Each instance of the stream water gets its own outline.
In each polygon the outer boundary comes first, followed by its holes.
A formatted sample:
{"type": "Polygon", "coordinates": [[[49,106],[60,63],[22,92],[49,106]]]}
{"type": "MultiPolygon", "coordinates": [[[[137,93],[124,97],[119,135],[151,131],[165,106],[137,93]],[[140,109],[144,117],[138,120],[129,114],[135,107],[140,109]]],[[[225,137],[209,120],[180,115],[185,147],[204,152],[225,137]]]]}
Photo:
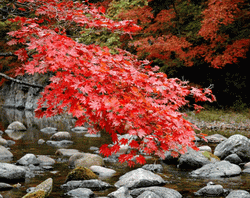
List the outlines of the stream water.
{"type": "MultiPolygon", "coordinates": [[[[50,177],[53,179],[53,190],[49,197],[66,197],[60,187],[65,181],[67,174],[72,170],[68,168],[67,162],[61,162],[55,154],[55,153],[58,148],[52,147],[46,144],[40,145],[37,143],[39,139],[49,140],[50,135],[40,132],[40,129],[47,127],[54,127],[58,128],[58,131],[66,131],[70,132],[70,130],[74,125],[74,120],[64,117],[58,117],[38,119],[34,117],[34,113],[30,111],[21,111],[14,109],[0,108],[0,130],[5,131],[8,125],[14,121],[19,121],[25,124],[28,129],[27,131],[14,134],[10,137],[5,132],[2,137],[8,140],[14,140],[15,144],[9,147],[14,156],[13,160],[9,163],[14,163],[23,156],[28,153],[32,153],[36,155],[46,155],[56,160],[58,162],[53,166],[53,170],[42,172],[36,172],[36,176],[33,178],[27,178],[24,182],[20,182],[22,186],[18,189],[14,189],[9,191],[4,191],[0,192],[4,198],[19,198],[25,195],[28,188],[33,187],[50,177]]],[[[238,190],[239,189],[250,191],[250,175],[246,174],[243,174],[239,176],[228,178],[205,179],[199,178],[193,178],[188,175],[191,170],[181,170],[176,167],[176,165],[167,165],[162,163],[164,168],[163,172],[159,174],[164,179],[171,182],[165,185],[165,187],[174,189],[181,193],[184,197],[188,198],[195,197],[193,193],[205,186],[209,181],[213,181],[216,184],[220,184],[225,188],[238,190]]],[[[100,137],[85,137],[84,134],[71,132],[71,133],[74,144],[66,148],[71,148],[76,149],[82,152],[87,152],[92,153],[89,149],[92,146],[99,147],[103,144],[112,142],[109,136],[104,134],[100,137]]],[[[100,178],[104,181],[113,184],[117,181],[120,176],[129,171],[138,167],[131,168],[118,164],[106,164],[107,167],[116,170],[117,174],[113,177],[109,178],[100,178]]],[[[111,192],[117,190],[114,188],[103,191],[93,191],[98,196],[105,196],[111,192]]],[[[160,161],[156,161],[155,163],[160,163],[160,161]]],[[[220,133],[218,130],[216,133],[220,133]]]]}

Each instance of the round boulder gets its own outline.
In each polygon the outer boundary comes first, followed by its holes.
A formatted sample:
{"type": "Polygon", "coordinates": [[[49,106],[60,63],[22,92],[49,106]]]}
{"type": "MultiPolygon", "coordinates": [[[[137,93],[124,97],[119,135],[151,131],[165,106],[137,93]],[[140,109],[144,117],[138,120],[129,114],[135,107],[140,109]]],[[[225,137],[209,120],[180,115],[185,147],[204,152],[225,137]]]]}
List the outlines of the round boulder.
{"type": "Polygon", "coordinates": [[[248,138],[242,135],[238,134],[237,134],[230,137],[226,140],[217,145],[214,152],[214,155],[218,156],[220,159],[224,159],[226,157],[231,154],[236,154],[244,161],[250,161],[250,142],[248,138]]]}
{"type": "Polygon", "coordinates": [[[71,138],[71,136],[69,132],[67,132],[61,131],[63,132],[58,132],[52,135],[50,138],[52,140],[58,141],[63,140],[70,140],[71,138]]]}
{"type": "Polygon", "coordinates": [[[12,122],[7,128],[7,130],[20,131],[26,131],[27,130],[25,126],[23,125],[24,124],[18,121],[14,121],[16,122],[12,122]]]}

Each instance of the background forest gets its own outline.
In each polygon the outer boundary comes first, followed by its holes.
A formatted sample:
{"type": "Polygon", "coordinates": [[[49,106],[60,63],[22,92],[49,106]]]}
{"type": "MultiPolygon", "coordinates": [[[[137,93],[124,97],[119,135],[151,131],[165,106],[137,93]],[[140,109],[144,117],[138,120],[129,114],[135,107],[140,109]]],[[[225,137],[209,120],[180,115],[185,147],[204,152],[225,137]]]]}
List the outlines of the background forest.
{"type": "MultiPolygon", "coordinates": [[[[117,20],[132,19],[143,29],[130,35],[103,29],[98,30],[90,28],[76,28],[72,24],[66,28],[68,36],[72,37],[85,44],[97,44],[101,46],[106,46],[113,49],[113,53],[117,53],[116,48],[118,47],[129,51],[137,55],[139,59],[147,59],[152,61],[152,65],[158,65],[161,71],[165,72],[169,78],[176,77],[183,80],[187,80],[198,87],[213,87],[212,90],[218,101],[211,104],[217,108],[231,108],[234,110],[241,110],[250,106],[248,90],[250,86],[250,80],[248,77],[250,38],[250,3],[246,0],[203,0],[201,1],[193,0],[105,0],[96,1],[88,1],[99,7],[110,19],[117,20]]],[[[33,14],[22,8],[26,6],[15,1],[2,0],[0,8],[0,43],[1,47],[0,66],[0,72],[8,74],[10,76],[14,76],[14,70],[21,64],[15,56],[9,56],[8,52],[13,52],[19,46],[11,46],[7,45],[9,37],[6,33],[17,28],[17,24],[6,20],[16,15],[25,16],[33,14]]],[[[0,81],[3,83],[4,79],[0,81]]]]}

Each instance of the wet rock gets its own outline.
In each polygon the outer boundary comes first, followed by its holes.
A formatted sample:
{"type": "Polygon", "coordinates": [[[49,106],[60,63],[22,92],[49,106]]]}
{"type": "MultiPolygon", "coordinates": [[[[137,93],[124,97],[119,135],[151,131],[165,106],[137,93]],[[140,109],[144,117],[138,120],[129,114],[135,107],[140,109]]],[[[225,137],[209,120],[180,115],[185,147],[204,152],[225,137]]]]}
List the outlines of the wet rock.
{"type": "Polygon", "coordinates": [[[150,191],[154,193],[160,197],[161,198],[182,198],[182,195],[177,191],[176,190],[164,187],[152,186],[153,187],[142,188],[138,188],[131,191],[130,190],[130,195],[133,197],[137,197],[139,196],[146,191],[150,191]]]}
{"type": "Polygon", "coordinates": [[[52,135],[50,138],[52,140],[58,141],[63,140],[70,140],[71,138],[71,136],[69,132],[67,132],[61,131],[63,132],[58,132],[52,135]]]}
{"type": "Polygon", "coordinates": [[[244,190],[234,190],[230,192],[226,197],[227,198],[250,198],[250,196],[249,192],[248,192],[244,190]]]}
{"type": "Polygon", "coordinates": [[[39,139],[38,141],[38,145],[39,143],[40,145],[45,143],[45,140],[41,139],[39,139]]]}
{"type": "Polygon", "coordinates": [[[158,172],[159,173],[163,171],[163,166],[160,164],[147,164],[141,167],[143,168],[143,169],[154,172],[158,172]]]}
{"type": "Polygon", "coordinates": [[[27,130],[25,126],[23,125],[24,124],[18,121],[14,121],[16,122],[12,122],[7,128],[7,130],[18,131],[26,131],[27,130]]]}
{"type": "Polygon", "coordinates": [[[5,132],[8,136],[14,140],[19,140],[23,138],[24,135],[25,137],[26,131],[19,131],[9,130],[5,130],[5,132]]]}
{"type": "Polygon", "coordinates": [[[83,188],[79,188],[72,190],[64,194],[70,197],[77,198],[94,198],[95,196],[93,192],[94,191],[89,190],[91,189],[83,188]]]}
{"type": "Polygon", "coordinates": [[[6,140],[0,136],[0,145],[5,146],[9,145],[8,144],[7,140],[6,140]]]}
{"type": "Polygon", "coordinates": [[[4,132],[1,130],[0,131],[0,136],[2,136],[4,132]]]}
{"type": "Polygon", "coordinates": [[[207,139],[208,143],[220,143],[224,141],[225,140],[227,140],[227,138],[222,135],[218,134],[215,134],[205,137],[207,139]]]}
{"type": "Polygon", "coordinates": [[[129,192],[127,187],[122,187],[117,190],[109,194],[108,195],[109,198],[132,198],[132,196],[130,196],[129,192]]]}
{"type": "Polygon", "coordinates": [[[13,156],[13,155],[8,149],[3,146],[0,145],[0,160],[3,161],[8,161],[12,160],[13,156]]]}
{"type": "Polygon", "coordinates": [[[55,160],[47,156],[43,155],[39,155],[37,158],[37,159],[39,162],[40,166],[50,166],[55,164],[55,160]]]}
{"type": "Polygon", "coordinates": [[[87,188],[95,191],[99,191],[104,190],[108,188],[113,187],[113,186],[103,181],[96,179],[90,179],[92,180],[88,180],[68,181],[67,183],[60,186],[63,190],[67,191],[79,188],[87,188]]]}
{"type": "Polygon", "coordinates": [[[47,143],[46,144],[50,146],[57,147],[66,147],[73,144],[75,142],[68,140],[55,141],[53,140],[49,140],[45,142],[47,143]]]}
{"type": "Polygon", "coordinates": [[[115,183],[115,187],[117,187],[118,188],[123,186],[128,188],[131,189],[142,187],[160,185],[162,185],[166,183],[159,175],[155,174],[150,171],[140,168],[139,168],[125,174],[118,179],[120,180],[115,183]]]}
{"type": "Polygon", "coordinates": [[[197,196],[203,196],[207,197],[208,195],[208,197],[215,196],[223,196],[226,192],[227,191],[223,189],[223,186],[219,185],[215,185],[211,182],[210,184],[210,181],[207,185],[196,192],[194,194],[197,196]]]}
{"type": "Polygon", "coordinates": [[[100,166],[93,165],[95,166],[91,166],[90,169],[91,170],[98,175],[102,177],[110,177],[116,173],[116,171],[112,169],[107,168],[100,166]]]}
{"type": "Polygon", "coordinates": [[[250,168],[247,168],[243,170],[242,173],[245,173],[250,174],[250,168]]]}
{"type": "Polygon", "coordinates": [[[198,147],[199,149],[199,151],[207,151],[211,153],[212,153],[212,151],[211,147],[207,146],[202,146],[198,147]]]}
{"type": "Polygon", "coordinates": [[[88,129],[85,127],[76,127],[74,128],[73,128],[70,130],[76,133],[87,133],[88,129]]]}
{"type": "Polygon", "coordinates": [[[215,155],[222,159],[223,159],[229,155],[234,153],[238,155],[243,161],[249,161],[250,159],[250,142],[248,138],[242,135],[238,134],[237,134],[230,137],[226,140],[217,145],[215,149],[214,154],[215,155]]]}
{"type": "Polygon", "coordinates": [[[7,140],[7,146],[11,146],[15,144],[15,141],[11,140],[7,140]]]}
{"type": "Polygon", "coordinates": [[[181,168],[187,169],[191,168],[194,169],[202,167],[204,165],[211,163],[211,161],[200,152],[198,151],[196,151],[190,148],[188,148],[188,151],[184,154],[180,156],[179,161],[178,167],[181,168]]]}
{"type": "Polygon", "coordinates": [[[242,161],[238,155],[236,154],[230,154],[232,155],[228,155],[224,160],[226,161],[230,161],[229,162],[234,164],[238,164],[242,163],[242,161]]]}
{"type": "Polygon", "coordinates": [[[88,133],[83,136],[87,137],[101,137],[101,133],[99,132],[95,134],[90,134],[88,133]]]}
{"type": "Polygon", "coordinates": [[[151,191],[145,191],[136,198],[162,198],[159,196],[155,193],[151,191]]]}
{"type": "Polygon", "coordinates": [[[27,154],[18,160],[16,164],[19,165],[27,166],[31,164],[35,165],[39,165],[39,161],[38,160],[34,154],[28,153],[30,154],[27,154]]]}
{"type": "Polygon", "coordinates": [[[84,180],[97,179],[98,177],[95,173],[88,168],[84,167],[78,167],[76,168],[70,172],[67,176],[66,181],[77,180],[84,180]]]}
{"type": "Polygon", "coordinates": [[[5,183],[0,183],[0,191],[10,190],[14,187],[9,184],[5,183]]]}
{"type": "Polygon", "coordinates": [[[30,198],[39,197],[43,198],[44,197],[48,197],[52,190],[53,185],[53,181],[52,178],[48,178],[48,179],[44,181],[34,188],[32,188],[34,189],[23,197],[24,198],[30,198]]]}
{"type": "Polygon", "coordinates": [[[0,163],[0,180],[2,181],[6,181],[21,180],[25,179],[26,171],[26,169],[22,167],[7,163],[0,163]]]}
{"type": "Polygon", "coordinates": [[[80,166],[89,168],[90,167],[94,165],[99,166],[103,166],[104,164],[103,158],[100,156],[96,154],[86,153],[79,153],[81,154],[77,154],[71,157],[70,156],[69,162],[69,166],[72,167],[76,167],[80,166]]]}
{"type": "Polygon", "coordinates": [[[81,153],[77,150],[75,149],[59,149],[54,153],[57,155],[59,155],[63,157],[70,157],[75,154],[77,153],[81,153]]]}
{"type": "Polygon", "coordinates": [[[51,134],[56,133],[57,132],[57,128],[51,127],[47,127],[40,130],[40,131],[44,133],[51,134]]]}
{"type": "Polygon", "coordinates": [[[225,161],[221,161],[219,162],[211,163],[203,166],[203,167],[200,168],[191,172],[191,176],[196,177],[203,177],[207,178],[218,177],[229,177],[239,175],[241,172],[241,168],[237,165],[229,163],[231,162],[225,161]]]}

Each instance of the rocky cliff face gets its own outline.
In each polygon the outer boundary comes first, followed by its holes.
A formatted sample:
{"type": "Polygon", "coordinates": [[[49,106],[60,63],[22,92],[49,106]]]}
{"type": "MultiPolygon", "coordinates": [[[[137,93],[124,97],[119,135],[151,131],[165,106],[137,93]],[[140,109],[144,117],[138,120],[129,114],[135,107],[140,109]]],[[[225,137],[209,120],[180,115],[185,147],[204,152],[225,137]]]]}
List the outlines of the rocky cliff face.
{"type": "MultiPolygon", "coordinates": [[[[20,109],[32,110],[36,109],[37,105],[37,99],[41,97],[39,92],[43,91],[39,88],[34,88],[24,85],[13,82],[8,82],[0,88],[0,97],[1,99],[0,104],[5,107],[20,109]]],[[[40,85],[44,84],[48,81],[48,77],[46,76],[36,75],[34,76],[30,76],[18,77],[18,79],[27,82],[40,85]]]]}

